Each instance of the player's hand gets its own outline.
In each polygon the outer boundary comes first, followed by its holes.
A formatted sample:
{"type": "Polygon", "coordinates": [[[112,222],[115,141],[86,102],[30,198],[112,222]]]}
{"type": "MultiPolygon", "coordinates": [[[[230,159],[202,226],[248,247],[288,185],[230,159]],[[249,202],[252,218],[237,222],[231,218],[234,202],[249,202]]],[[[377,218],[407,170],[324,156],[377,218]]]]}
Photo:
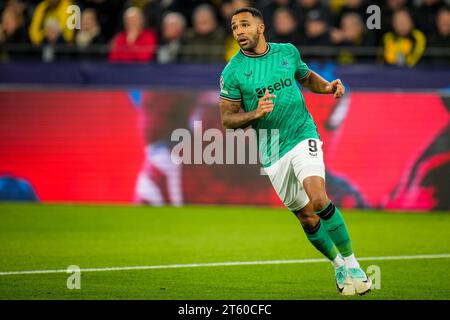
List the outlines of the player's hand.
{"type": "Polygon", "coordinates": [[[344,95],[345,91],[345,88],[340,79],[336,79],[331,82],[330,85],[328,85],[326,89],[327,89],[328,93],[333,94],[333,97],[336,99],[340,98],[344,95]]]}
{"type": "Polygon", "coordinates": [[[273,111],[274,106],[274,102],[270,99],[276,97],[276,95],[270,94],[268,89],[267,88],[264,95],[258,102],[258,107],[256,110],[256,114],[257,118],[259,118],[263,117],[270,112],[273,111]]]}

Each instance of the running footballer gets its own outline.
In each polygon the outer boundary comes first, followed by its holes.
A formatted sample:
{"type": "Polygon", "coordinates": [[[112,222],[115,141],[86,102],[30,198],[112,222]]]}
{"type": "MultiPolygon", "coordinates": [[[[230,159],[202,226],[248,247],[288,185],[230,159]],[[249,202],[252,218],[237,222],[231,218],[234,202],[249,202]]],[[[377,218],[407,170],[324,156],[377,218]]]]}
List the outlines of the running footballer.
{"type": "Polygon", "coordinates": [[[235,11],[232,17],[231,24],[233,35],[241,50],[234,56],[223,70],[220,81],[220,106],[222,125],[228,129],[245,128],[249,126],[256,130],[260,152],[267,152],[265,156],[261,155],[261,162],[273,186],[283,203],[299,219],[308,239],[317,250],[330,260],[335,269],[336,285],[339,293],[344,295],[363,294],[371,290],[371,281],[360,267],[353,252],[349,233],[341,213],[327,197],[325,186],[325,168],[323,160],[322,145],[315,123],[306,107],[303,96],[298,87],[297,82],[315,93],[322,94],[332,94],[336,99],[343,96],[345,89],[339,78],[329,83],[310,69],[302,60],[298,50],[291,44],[268,43],[265,39],[262,15],[256,8],[242,8],[235,11]],[[276,137],[278,144],[277,158],[270,154],[271,144],[276,137]],[[267,133],[266,139],[260,139],[258,132],[265,129],[267,133]],[[277,137],[270,135],[276,131],[277,137]]]}

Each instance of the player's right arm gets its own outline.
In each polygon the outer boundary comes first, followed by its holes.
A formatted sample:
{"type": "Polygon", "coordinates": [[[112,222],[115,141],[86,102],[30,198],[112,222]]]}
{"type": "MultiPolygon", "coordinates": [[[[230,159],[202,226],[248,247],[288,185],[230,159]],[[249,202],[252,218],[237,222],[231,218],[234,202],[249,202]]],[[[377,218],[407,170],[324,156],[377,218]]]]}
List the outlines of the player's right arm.
{"type": "Polygon", "coordinates": [[[266,89],[264,96],[258,100],[258,107],[254,110],[247,112],[240,112],[241,106],[241,101],[231,101],[226,99],[220,98],[220,104],[221,118],[222,124],[225,129],[232,129],[245,128],[249,126],[256,120],[263,117],[268,113],[272,111],[274,106],[273,100],[270,99],[276,96],[268,93],[270,92],[266,89]]]}

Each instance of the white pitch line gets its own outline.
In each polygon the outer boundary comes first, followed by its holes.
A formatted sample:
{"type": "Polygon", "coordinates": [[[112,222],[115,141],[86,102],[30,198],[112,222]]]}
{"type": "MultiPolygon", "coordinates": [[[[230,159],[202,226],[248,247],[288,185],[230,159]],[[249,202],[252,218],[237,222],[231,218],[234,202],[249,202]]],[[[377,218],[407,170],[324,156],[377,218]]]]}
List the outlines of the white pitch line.
{"type": "MultiPolygon", "coordinates": [[[[182,268],[209,267],[237,266],[248,265],[262,265],[285,264],[301,264],[312,263],[327,262],[330,260],[324,259],[303,259],[299,260],[277,260],[255,261],[225,262],[205,263],[183,264],[160,265],[140,266],[119,267],[99,268],[88,268],[80,269],[80,272],[93,272],[116,271],[139,270],[161,269],[182,268]]],[[[450,258],[450,254],[432,254],[428,255],[416,255],[394,256],[362,257],[357,259],[361,261],[399,260],[431,259],[450,258]]],[[[72,273],[65,269],[57,269],[53,270],[40,270],[18,271],[0,272],[0,276],[9,275],[38,274],[65,273],[72,273]]]]}

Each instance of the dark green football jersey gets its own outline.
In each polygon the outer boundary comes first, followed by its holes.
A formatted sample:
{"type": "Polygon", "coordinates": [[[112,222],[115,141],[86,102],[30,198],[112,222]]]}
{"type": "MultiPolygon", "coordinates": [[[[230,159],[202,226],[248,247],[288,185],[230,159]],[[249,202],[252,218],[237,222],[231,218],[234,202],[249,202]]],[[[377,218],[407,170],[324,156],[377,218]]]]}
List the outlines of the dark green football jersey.
{"type": "Polygon", "coordinates": [[[307,65],[302,61],[299,51],[291,44],[285,44],[269,43],[267,51],[259,55],[247,55],[241,50],[234,56],[223,70],[220,81],[220,97],[227,100],[240,101],[245,112],[249,112],[257,108],[259,99],[264,95],[266,88],[272,94],[276,95],[273,111],[253,123],[252,127],[256,130],[261,162],[264,167],[269,166],[303,140],[310,138],[319,138],[316,126],[305,104],[304,98],[296,82],[307,76],[310,71],[307,65]],[[273,154],[272,147],[276,142],[278,146],[278,155],[273,154]]]}

